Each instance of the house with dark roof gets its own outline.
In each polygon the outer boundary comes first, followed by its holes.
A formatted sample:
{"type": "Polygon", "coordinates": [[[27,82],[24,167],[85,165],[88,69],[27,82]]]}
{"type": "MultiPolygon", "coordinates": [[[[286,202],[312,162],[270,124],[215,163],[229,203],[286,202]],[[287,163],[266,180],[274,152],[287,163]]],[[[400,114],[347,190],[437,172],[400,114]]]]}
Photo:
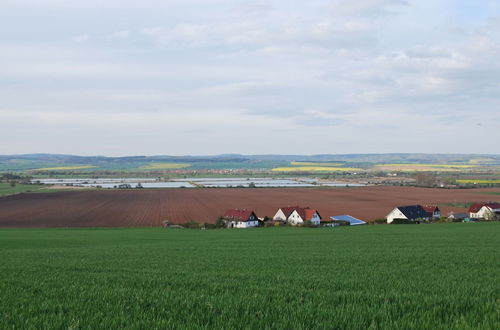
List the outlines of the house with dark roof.
{"type": "Polygon", "coordinates": [[[242,209],[227,209],[222,218],[227,221],[229,228],[242,228],[259,227],[259,220],[257,216],[254,211],[250,210],[242,209]]]}
{"type": "Polygon", "coordinates": [[[424,208],[420,205],[412,205],[408,206],[399,206],[394,209],[388,214],[386,218],[388,223],[392,223],[396,220],[419,221],[425,221],[430,219],[429,215],[424,208]]]}
{"type": "Polygon", "coordinates": [[[475,219],[495,220],[500,218],[500,203],[477,203],[470,206],[469,211],[468,209],[470,218],[475,219]]]}
{"type": "Polygon", "coordinates": [[[319,225],[321,221],[321,216],[317,210],[309,207],[289,206],[285,207],[282,207],[278,210],[272,220],[278,221],[287,222],[293,225],[298,225],[302,224],[306,221],[311,221],[315,225],[319,225]]]}
{"type": "Polygon", "coordinates": [[[439,219],[441,216],[441,212],[438,206],[428,205],[423,205],[424,210],[428,213],[430,219],[439,219]]]}
{"type": "Polygon", "coordinates": [[[469,218],[469,214],[467,213],[460,213],[450,212],[448,215],[448,219],[454,221],[463,221],[468,218],[469,218]]]}

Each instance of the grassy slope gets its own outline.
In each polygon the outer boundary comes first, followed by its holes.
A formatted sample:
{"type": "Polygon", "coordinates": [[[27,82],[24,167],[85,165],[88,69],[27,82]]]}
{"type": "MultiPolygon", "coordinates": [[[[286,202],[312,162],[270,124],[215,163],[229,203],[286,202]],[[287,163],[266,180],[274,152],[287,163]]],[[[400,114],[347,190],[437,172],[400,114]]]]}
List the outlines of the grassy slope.
{"type": "MultiPolygon", "coordinates": [[[[45,185],[37,185],[17,184],[13,187],[8,183],[0,183],[0,197],[5,196],[21,193],[52,193],[56,192],[73,190],[77,188],[67,188],[63,187],[56,189],[50,187],[45,185]]],[[[81,188],[84,189],[93,189],[91,188],[81,188]]]]}
{"type": "Polygon", "coordinates": [[[42,189],[46,189],[43,187],[35,185],[31,185],[17,184],[13,187],[8,183],[0,183],[0,197],[14,194],[19,193],[34,191],[42,189]]]}
{"type": "Polygon", "coordinates": [[[500,243],[500,223],[380,226],[327,229],[273,229],[200,231],[152,229],[74,230],[0,230],[0,293],[0,328],[194,328],[368,328],[499,328],[498,297],[500,243]]]}

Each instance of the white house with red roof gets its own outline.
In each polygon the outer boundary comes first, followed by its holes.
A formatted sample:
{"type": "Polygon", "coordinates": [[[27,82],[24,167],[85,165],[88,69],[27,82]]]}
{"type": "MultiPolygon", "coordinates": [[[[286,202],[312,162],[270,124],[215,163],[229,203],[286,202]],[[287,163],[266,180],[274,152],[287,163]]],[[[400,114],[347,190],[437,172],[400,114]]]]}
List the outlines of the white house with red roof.
{"type": "Polygon", "coordinates": [[[279,209],[273,218],[273,220],[287,222],[293,225],[298,225],[302,224],[306,221],[311,221],[315,225],[319,225],[321,221],[321,216],[317,210],[307,207],[291,206],[283,207],[279,209]]]}
{"type": "Polygon", "coordinates": [[[470,206],[469,210],[469,214],[470,218],[475,219],[482,219],[491,220],[496,219],[500,217],[500,203],[477,203],[470,206]]]}
{"type": "Polygon", "coordinates": [[[432,219],[439,219],[441,216],[441,212],[438,206],[428,205],[422,205],[423,209],[429,214],[429,218],[432,219]]]}
{"type": "Polygon", "coordinates": [[[242,228],[259,227],[259,221],[254,211],[250,210],[242,209],[229,209],[224,213],[223,217],[228,223],[228,227],[233,228],[242,228]]]}

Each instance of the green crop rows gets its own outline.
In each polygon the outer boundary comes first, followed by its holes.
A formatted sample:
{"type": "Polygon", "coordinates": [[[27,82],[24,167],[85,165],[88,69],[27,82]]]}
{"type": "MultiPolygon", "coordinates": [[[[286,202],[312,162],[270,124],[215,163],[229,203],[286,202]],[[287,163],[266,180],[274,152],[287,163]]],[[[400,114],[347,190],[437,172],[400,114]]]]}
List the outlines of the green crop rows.
{"type": "Polygon", "coordinates": [[[451,224],[374,226],[314,229],[302,228],[271,228],[239,230],[111,229],[0,229],[0,328],[133,328],[137,329],[160,328],[301,328],[305,329],[366,328],[432,329],[499,328],[500,238],[500,223],[480,223],[476,224],[451,224]]]}

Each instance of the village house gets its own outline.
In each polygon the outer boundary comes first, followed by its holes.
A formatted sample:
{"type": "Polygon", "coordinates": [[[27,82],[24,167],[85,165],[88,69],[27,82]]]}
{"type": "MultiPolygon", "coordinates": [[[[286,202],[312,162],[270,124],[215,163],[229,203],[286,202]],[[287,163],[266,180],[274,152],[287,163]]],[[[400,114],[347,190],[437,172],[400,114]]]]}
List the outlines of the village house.
{"type": "Polygon", "coordinates": [[[291,206],[283,207],[279,209],[273,218],[273,220],[278,221],[287,222],[292,225],[298,225],[302,224],[306,221],[311,221],[312,224],[316,225],[320,225],[321,220],[321,216],[317,210],[307,207],[291,206]]]}
{"type": "Polygon", "coordinates": [[[440,207],[429,205],[424,205],[423,208],[428,214],[430,219],[440,219],[441,217],[441,212],[439,208],[440,207]]]}
{"type": "Polygon", "coordinates": [[[420,205],[412,205],[410,206],[399,206],[394,209],[388,214],[386,218],[388,224],[392,223],[396,220],[418,221],[422,220],[425,221],[430,219],[429,215],[424,208],[420,205]]]}
{"type": "Polygon", "coordinates": [[[454,221],[463,221],[469,218],[469,214],[467,213],[460,213],[450,212],[448,215],[448,219],[454,221]]]}
{"type": "Polygon", "coordinates": [[[259,220],[254,211],[243,209],[229,209],[224,213],[223,217],[227,222],[229,228],[242,228],[259,227],[259,220]]]}
{"type": "Polygon", "coordinates": [[[471,219],[475,219],[494,220],[500,218],[500,203],[477,203],[470,206],[469,211],[469,215],[471,219]]]}

